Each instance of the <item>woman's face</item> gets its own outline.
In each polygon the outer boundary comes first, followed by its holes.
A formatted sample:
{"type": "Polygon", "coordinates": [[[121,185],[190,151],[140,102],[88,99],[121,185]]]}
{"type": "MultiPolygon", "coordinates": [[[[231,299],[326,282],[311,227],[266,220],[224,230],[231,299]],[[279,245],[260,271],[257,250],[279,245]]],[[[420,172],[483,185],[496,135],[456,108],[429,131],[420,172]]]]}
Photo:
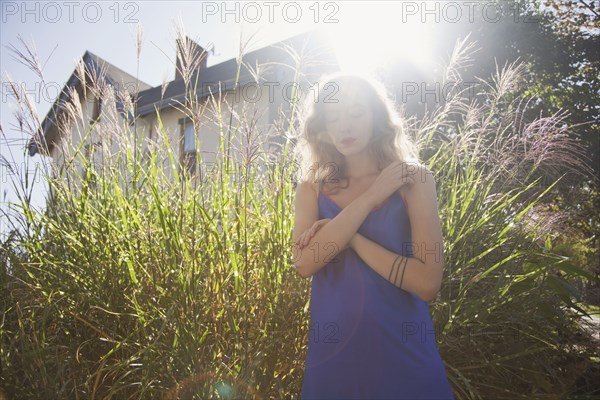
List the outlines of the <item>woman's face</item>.
{"type": "Polygon", "coordinates": [[[349,155],[358,153],[366,149],[373,134],[372,129],[372,113],[369,105],[365,100],[355,89],[345,87],[339,89],[336,94],[329,96],[325,105],[325,126],[328,138],[338,151],[344,155],[349,155]]]}

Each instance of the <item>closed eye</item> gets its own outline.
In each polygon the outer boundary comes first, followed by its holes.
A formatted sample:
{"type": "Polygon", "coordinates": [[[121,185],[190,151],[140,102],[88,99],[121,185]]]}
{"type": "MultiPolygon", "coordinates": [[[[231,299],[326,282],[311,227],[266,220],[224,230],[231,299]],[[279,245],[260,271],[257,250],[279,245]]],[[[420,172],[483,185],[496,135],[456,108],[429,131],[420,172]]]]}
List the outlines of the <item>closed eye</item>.
{"type": "Polygon", "coordinates": [[[327,122],[333,122],[337,121],[338,117],[339,117],[339,113],[337,112],[331,112],[327,114],[326,119],[327,122]]]}
{"type": "Polygon", "coordinates": [[[366,110],[365,109],[363,106],[356,106],[352,108],[351,112],[351,116],[354,117],[362,116],[366,110]]]}

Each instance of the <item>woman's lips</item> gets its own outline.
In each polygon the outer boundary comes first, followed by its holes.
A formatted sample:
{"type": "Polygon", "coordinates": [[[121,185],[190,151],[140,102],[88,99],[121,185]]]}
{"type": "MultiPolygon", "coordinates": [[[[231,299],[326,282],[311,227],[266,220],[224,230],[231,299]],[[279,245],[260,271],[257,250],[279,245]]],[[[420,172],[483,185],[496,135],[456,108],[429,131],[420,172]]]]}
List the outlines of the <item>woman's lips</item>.
{"type": "Polygon", "coordinates": [[[346,138],[348,139],[343,139],[341,142],[342,144],[347,145],[352,143],[357,139],[353,138],[346,138]]]}

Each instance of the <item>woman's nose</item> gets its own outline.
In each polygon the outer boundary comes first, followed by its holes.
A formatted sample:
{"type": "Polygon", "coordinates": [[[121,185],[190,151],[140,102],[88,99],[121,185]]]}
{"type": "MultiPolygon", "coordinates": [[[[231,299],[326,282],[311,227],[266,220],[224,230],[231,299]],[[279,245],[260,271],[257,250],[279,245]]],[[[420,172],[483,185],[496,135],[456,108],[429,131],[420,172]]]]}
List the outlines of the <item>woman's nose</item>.
{"type": "Polygon", "coordinates": [[[350,114],[344,111],[345,112],[340,113],[340,117],[338,121],[338,129],[342,131],[344,131],[350,129],[352,125],[352,120],[351,122],[350,114]]]}
{"type": "Polygon", "coordinates": [[[340,131],[345,130],[347,130],[350,126],[346,116],[343,116],[339,118],[336,128],[340,131]]]}

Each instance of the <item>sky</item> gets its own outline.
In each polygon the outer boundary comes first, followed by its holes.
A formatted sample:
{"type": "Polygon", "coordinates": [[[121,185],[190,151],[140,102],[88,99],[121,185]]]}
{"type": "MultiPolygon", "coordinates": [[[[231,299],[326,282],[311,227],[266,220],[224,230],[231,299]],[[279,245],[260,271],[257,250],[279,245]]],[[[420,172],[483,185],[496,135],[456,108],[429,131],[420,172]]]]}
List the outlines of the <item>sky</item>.
{"type": "MultiPolygon", "coordinates": [[[[438,60],[428,59],[424,50],[429,45],[428,25],[441,21],[451,22],[469,20],[476,13],[482,13],[494,23],[495,9],[482,7],[483,2],[461,1],[321,1],[253,1],[247,2],[227,1],[13,1],[0,0],[0,125],[3,132],[0,136],[0,155],[9,162],[16,174],[4,165],[0,165],[0,210],[7,211],[8,203],[18,202],[17,189],[28,170],[30,181],[37,166],[47,173],[48,158],[37,155],[30,158],[24,151],[30,134],[20,132],[14,113],[16,101],[8,89],[8,81],[17,82],[29,95],[37,110],[40,120],[44,118],[80,59],[87,50],[154,87],[175,78],[175,40],[177,26],[182,26],[185,33],[205,48],[214,47],[215,52],[208,57],[208,67],[236,57],[241,35],[243,41],[253,35],[249,50],[260,48],[314,28],[328,32],[341,64],[364,72],[380,63],[389,54],[405,57],[424,71],[435,71],[438,60]],[[18,37],[34,48],[43,68],[44,83],[30,70],[14,58],[10,46],[26,51],[18,37]],[[142,46],[139,64],[136,55],[136,40],[138,27],[142,28],[142,46]]],[[[31,204],[40,211],[44,208],[47,186],[39,170],[33,182],[31,204]]],[[[12,228],[11,222],[0,213],[0,236],[12,228]]]]}

